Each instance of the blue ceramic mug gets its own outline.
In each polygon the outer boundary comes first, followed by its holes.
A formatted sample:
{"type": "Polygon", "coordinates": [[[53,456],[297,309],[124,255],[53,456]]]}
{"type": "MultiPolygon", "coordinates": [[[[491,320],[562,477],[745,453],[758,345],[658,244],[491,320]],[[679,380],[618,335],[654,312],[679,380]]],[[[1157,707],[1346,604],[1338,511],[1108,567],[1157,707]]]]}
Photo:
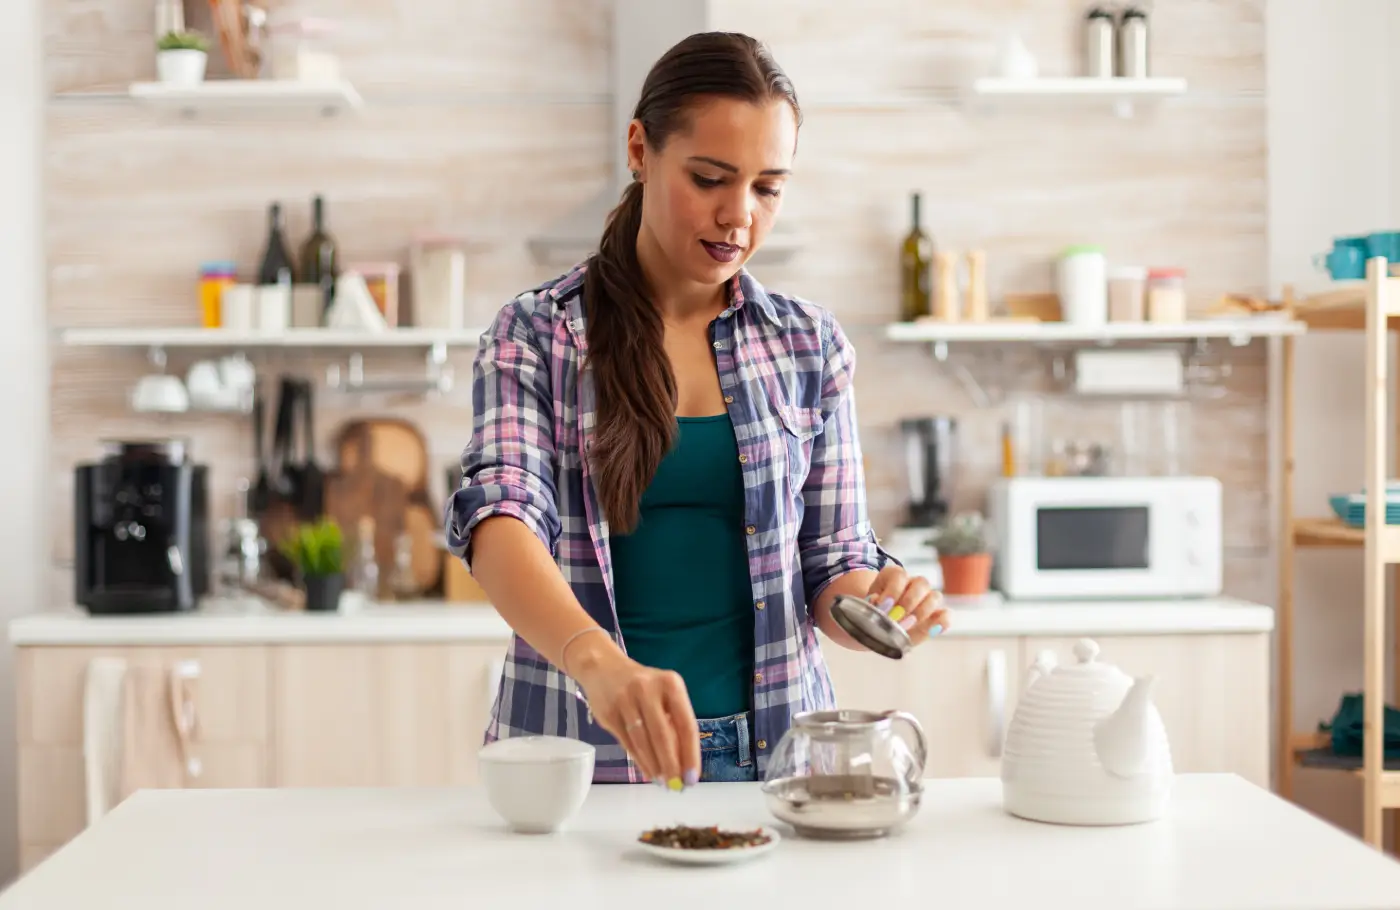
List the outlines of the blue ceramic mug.
{"type": "Polygon", "coordinates": [[[1381,257],[1386,259],[1388,264],[1394,264],[1400,261],[1400,231],[1374,232],[1366,237],[1367,258],[1381,257]]]}
{"type": "Polygon", "coordinates": [[[1331,252],[1315,254],[1313,258],[1314,264],[1318,269],[1328,271],[1333,280],[1353,280],[1364,279],[1366,274],[1366,262],[1369,255],[1369,236],[1335,237],[1331,252]]]}

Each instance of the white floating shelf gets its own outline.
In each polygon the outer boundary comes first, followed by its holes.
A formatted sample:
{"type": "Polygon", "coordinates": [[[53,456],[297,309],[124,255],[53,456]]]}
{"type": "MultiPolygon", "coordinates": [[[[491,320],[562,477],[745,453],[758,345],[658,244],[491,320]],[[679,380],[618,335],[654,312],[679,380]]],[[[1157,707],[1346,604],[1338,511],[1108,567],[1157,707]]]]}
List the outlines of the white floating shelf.
{"type": "Polygon", "coordinates": [[[196,328],[124,328],[78,328],[62,330],[58,335],[62,345],[75,347],[166,348],[237,348],[260,349],[313,348],[353,349],[430,347],[440,344],[452,347],[475,347],[486,327],[454,331],[419,328],[402,328],[379,332],[305,328],[287,330],[279,333],[196,328]]]}
{"type": "Polygon", "coordinates": [[[904,322],[887,325],[885,335],[891,341],[928,343],[949,342],[1073,342],[1100,344],[1118,341],[1187,341],[1199,339],[1221,338],[1242,344],[1250,339],[1303,334],[1306,329],[1302,322],[1277,318],[1222,318],[1173,323],[1110,323],[1097,327],[1076,326],[1066,323],[1019,321],[993,321],[976,323],[904,322]]]}
{"type": "Polygon", "coordinates": [[[1119,101],[1147,100],[1184,94],[1188,86],[1185,78],[1163,77],[1139,78],[1111,77],[1055,77],[1024,79],[989,77],[978,79],[973,83],[972,92],[977,96],[1003,98],[1087,99],[1105,99],[1119,101]]]}
{"type": "Polygon", "coordinates": [[[316,82],[293,80],[219,79],[206,81],[196,86],[180,86],[157,82],[133,83],[127,92],[132,99],[148,104],[180,110],[187,113],[244,109],[301,109],[328,114],[362,107],[363,100],[355,88],[347,82],[316,82]]]}

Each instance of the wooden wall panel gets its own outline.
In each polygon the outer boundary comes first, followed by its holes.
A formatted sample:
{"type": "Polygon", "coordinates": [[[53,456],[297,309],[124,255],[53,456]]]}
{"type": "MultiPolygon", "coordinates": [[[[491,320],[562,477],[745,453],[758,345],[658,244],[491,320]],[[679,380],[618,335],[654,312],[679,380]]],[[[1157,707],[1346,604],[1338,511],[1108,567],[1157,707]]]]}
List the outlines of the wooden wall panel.
{"type": "MultiPolygon", "coordinates": [[[[858,345],[860,409],[873,515],[881,531],[890,530],[904,502],[898,418],[933,413],[954,415],[962,426],[957,505],[973,508],[999,467],[998,433],[1019,394],[1047,393],[1046,434],[1070,438],[1091,435],[1116,445],[1118,409],[1055,397],[1044,356],[1002,347],[953,355],[991,392],[985,408],[925,349],[885,342],[878,331],[897,311],[896,249],[907,226],[909,191],[924,192],[926,224],[941,247],[986,250],[992,295],[1051,288],[1053,255],[1068,242],[1102,241],[1114,260],[1185,266],[1193,307],[1200,310],[1226,291],[1260,292],[1266,287],[1266,162],[1262,0],[1178,0],[1153,14],[1154,70],[1191,79],[1190,94],[1121,120],[1104,108],[1008,107],[984,112],[966,107],[954,89],[991,68],[1006,28],[1020,28],[1046,74],[1074,72],[1081,2],[986,0],[951,3],[877,0],[859,7],[833,0],[721,0],[715,4],[718,27],[748,30],[767,41],[797,84],[806,119],[785,216],[813,241],[790,265],[754,269],[765,283],[831,307],[858,345]]],[[[46,59],[48,87],[44,227],[52,326],[195,324],[194,279],[201,260],[230,257],[254,269],[263,241],[267,203],[282,200],[294,244],[306,233],[311,194],[325,193],[331,226],[347,259],[406,259],[409,240],[419,230],[451,230],[470,237],[468,299],[482,322],[519,291],[560,271],[530,261],[525,241],[604,187],[617,137],[609,135],[609,7],[607,0],[293,0],[277,9],[333,17],[342,24],[336,46],[367,107],[348,117],[302,120],[279,114],[179,119],[121,99],[127,81],[152,77],[150,4],[133,0],[47,0],[46,59]]],[[[72,465],[96,453],[99,438],[184,434],[213,472],[218,516],[229,514],[237,481],[252,471],[250,426],[239,417],[154,418],[130,413],[125,395],[149,366],[142,352],[57,349],[53,359],[53,597],[70,597],[72,465]]],[[[1257,344],[1236,352],[1220,398],[1193,398],[1186,407],[1189,468],[1226,481],[1227,586],[1246,597],[1267,591],[1268,509],[1264,357],[1257,344]]],[[[321,458],[342,422],[367,413],[398,413],[422,427],[430,443],[435,492],[470,435],[470,351],[452,356],[461,386],[445,399],[360,401],[321,394],[317,416],[321,458]]],[[[323,377],[331,356],[261,358],[264,369],[323,377]]],[[[384,353],[369,358],[371,373],[410,374],[421,368],[418,353],[384,353]]],[[[171,355],[169,370],[183,372],[195,358],[171,355]]]]}

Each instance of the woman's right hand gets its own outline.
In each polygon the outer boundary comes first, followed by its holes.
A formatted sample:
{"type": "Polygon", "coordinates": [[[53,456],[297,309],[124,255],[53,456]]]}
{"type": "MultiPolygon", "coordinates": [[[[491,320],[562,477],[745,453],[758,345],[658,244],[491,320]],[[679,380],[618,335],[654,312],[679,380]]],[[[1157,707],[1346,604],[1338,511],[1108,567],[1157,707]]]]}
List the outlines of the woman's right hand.
{"type": "Polygon", "coordinates": [[[648,779],[676,790],[698,783],[700,764],[698,723],[682,678],[676,672],[647,667],[616,651],[586,668],[575,671],[575,677],[582,689],[595,720],[620,742],[648,779]]]}

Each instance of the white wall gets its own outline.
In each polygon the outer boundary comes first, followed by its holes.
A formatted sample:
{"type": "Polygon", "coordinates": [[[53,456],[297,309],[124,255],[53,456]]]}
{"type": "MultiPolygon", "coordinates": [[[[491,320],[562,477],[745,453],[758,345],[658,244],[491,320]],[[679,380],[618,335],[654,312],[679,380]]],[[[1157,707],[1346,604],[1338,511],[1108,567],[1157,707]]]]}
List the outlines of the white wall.
{"type": "MultiPolygon", "coordinates": [[[[32,609],[40,595],[48,536],[43,492],[46,488],[48,362],[41,256],[40,161],[41,136],[39,71],[41,46],[38,0],[21,0],[7,5],[5,26],[0,31],[0,121],[9,137],[0,143],[0,275],[5,293],[0,299],[0,432],[6,442],[0,450],[0,622],[32,609]]],[[[13,669],[10,648],[0,646],[0,882],[10,882],[17,868],[13,669]]]]}
{"type": "MultiPolygon", "coordinates": [[[[1400,226],[1400,60],[1390,63],[1400,32],[1400,10],[1392,0],[1269,0],[1266,17],[1269,118],[1269,268],[1273,294],[1290,282],[1301,290],[1320,286],[1327,277],[1312,266],[1312,254],[1329,249],[1332,237],[1400,226]]],[[[1295,390],[1295,509],[1301,515],[1326,515],[1328,494],[1358,489],[1364,468],[1364,413],[1362,341],[1356,333],[1329,333],[1302,339],[1297,348],[1295,390]]],[[[1363,636],[1361,554],[1355,550],[1300,551],[1296,562],[1294,730],[1310,730],[1334,712],[1342,692],[1361,689],[1363,636]]],[[[1352,779],[1329,772],[1300,772],[1294,794],[1305,807],[1349,829],[1360,831],[1360,787],[1352,779]]]]}

